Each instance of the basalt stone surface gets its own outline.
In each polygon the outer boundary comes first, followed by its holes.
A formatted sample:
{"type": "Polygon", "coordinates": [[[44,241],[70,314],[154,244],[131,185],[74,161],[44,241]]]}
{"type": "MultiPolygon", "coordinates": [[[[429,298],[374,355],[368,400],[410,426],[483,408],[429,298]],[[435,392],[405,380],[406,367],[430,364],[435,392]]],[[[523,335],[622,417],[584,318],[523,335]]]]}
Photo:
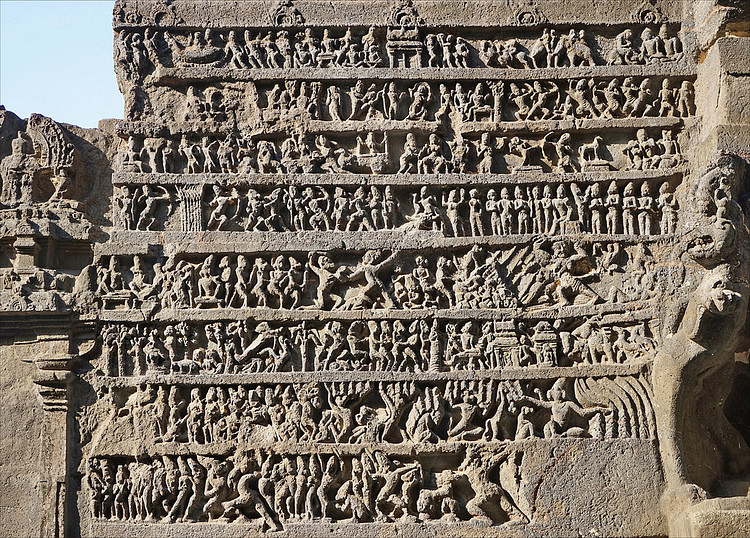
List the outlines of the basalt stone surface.
{"type": "Polygon", "coordinates": [[[36,114],[26,120],[0,109],[0,316],[1,386],[0,534],[11,536],[174,537],[295,536],[742,536],[750,533],[750,388],[748,299],[750,295],[750,13],[741,1],[535,0],[465,2],[118,0],[114,9],[114,66],[125,103],[124,120],[103,120],[98,129],[79,129],[36,114]]]}

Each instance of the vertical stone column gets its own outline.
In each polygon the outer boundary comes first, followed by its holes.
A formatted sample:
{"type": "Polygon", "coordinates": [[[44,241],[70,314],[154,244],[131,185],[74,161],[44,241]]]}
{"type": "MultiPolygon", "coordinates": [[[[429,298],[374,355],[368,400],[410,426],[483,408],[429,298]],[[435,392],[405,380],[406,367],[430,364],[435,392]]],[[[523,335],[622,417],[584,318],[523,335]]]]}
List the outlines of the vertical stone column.
{"type": "Polygon", "coordinates": [[[34,361],[38,369],[34,377],[34,382],[38,388],[44,412],[43,436],[40,445],[40,493],[42,509],[42,519],[40,523],[40,536],[46,538],[55,538],[66,536],[66,523],[68,476],[69,423],[70,419],[68,405],[69,387],[75,375],[69,369],[72,357],[47,358],[34,361]]]}

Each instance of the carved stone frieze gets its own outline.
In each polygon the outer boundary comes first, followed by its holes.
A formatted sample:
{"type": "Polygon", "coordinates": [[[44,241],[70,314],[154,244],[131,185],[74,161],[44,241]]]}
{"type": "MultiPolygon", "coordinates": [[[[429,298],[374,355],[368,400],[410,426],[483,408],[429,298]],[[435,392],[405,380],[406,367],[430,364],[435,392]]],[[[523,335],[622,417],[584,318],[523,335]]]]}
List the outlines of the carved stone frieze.
{"type": "MultiPolygon", "coordinates": [[[[503,28],[505,39],[496,40],[497,29],[487,27],[466,37],[452,33],[435,33],[416,24],[419,16],[400,8],[393,16],[392,26],[351,29],[306,28],[300,31],[289,29],[274,30],[247,28],[215,29],[209,28],[204,31],[144,29],[122,30],[119,34],[116,48],[118,73],[124,78],[137,80],[158,75],[161,69],[203,66],[233,70],[251,69],[318,68],[500,68],[517,69],[570,68],[599,65],[642,65],[683,61],[684,45],[675,26],[658,20],[654,11],[643,10],[637,15],[643,24],[637,27],[625,27],[619,32],[610,30],[589,32],[571,27],[547,27],[533,35],[503,28]]],[[[298,26],[303,22],[289,1],[287,13],[273,16],[282,18],[281,26],[298,26]]],[[[516,15],[528,26],[540,25],[542,16],[537,12],[525,11],[516,15]]]]}
{"type": "MultiPolygon", "coordinates": [[[[26,121],[0,109],[0,342],[3,371],[13,372],[0,394],[3,411],[26,437],[20,458],[1,479],[22,499],[38,496],[39,524],[28,534],[44,536],[328,536],[735,535],[750,534],[750,437],[747,420],[750,272],[750,123],[745,12],[720,2],[543,0],[509,2],[349,1],[117,0],[114,12],[114,66],[125,101],[125,117],[86,131],[35,114],[26,121]]],[[[20,529],[21,511],[3,498],[0,525],[20,529]]]]}
{"type": "MultiPolygon", "coordinates": [[[[587,233],[597,235],[667,235],[675,233],[679,208],[675,179],[681,173],[671,174],[667,171],[653,173],[659,179],[634,181],[616,180],[611,173],[580,175],[562,173],[555,182],[549,180],[537,183],[509,181],[497,184],[483,182],[495,177],[485,173],[471,185],[462,184],[419,188],[409,176],[398,176],[405,184],[371,184],[369,188],[360,184],[268,186],[229,179],[206,185],[176,185],[132,184],[144,177],[135,174],[121,175],[114,180],[124,182],[115,196],[119,221],[125,230],[182,230],[185,223],[195,222],[204,230],[260,232],[430,230],[448,237],[512,236],[541,233],[555,235],[587,233]],[[192,206],[192,193],[198,197],[204,209],[192,206]]],[[[204,175],[211,182],[212,175],[204,175]]]]}
{"type": "Polygon", "coordinates": [[[156,326],[139,323],[107,323],[102,329],[103,346],[98,368],[107,375],[114,377],[179,374],[183,375],[331,371],[424,372],[480,370],[506,371],[515,368],[581,367],[592,364],[641,364],[659,345],[652,327],[655,321],[647,317],[616,325],[617,313],[601,313],[587,317],[562,319],[552,325],[541,316],[515,321],[500,319],[483,320],[427,317],[373,320],[366,322],[344,318],[320,322],[305,320],[285,324],[262,320],[185,323],[160,323],[156,326]]]}

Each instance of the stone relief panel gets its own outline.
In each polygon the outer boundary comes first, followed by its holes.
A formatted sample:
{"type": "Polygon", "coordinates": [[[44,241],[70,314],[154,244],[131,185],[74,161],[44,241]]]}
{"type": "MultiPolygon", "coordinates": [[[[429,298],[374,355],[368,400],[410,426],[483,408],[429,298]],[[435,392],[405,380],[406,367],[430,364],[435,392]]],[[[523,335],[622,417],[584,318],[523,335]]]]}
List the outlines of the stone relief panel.
{"type": "Polygon", "coordinates": [[[689,508],[742,489],[750,458],[746,441],[721,410],[729,396],[748,311],[748,178],[743,156],[708,149],[705,59],[690,5],[664,1],[591,3],[569,0],[580,21],[551,2],[479,3],[470,9],[451,2],[317,2],[225,2],[220,10],[197,0],[119,0],[114,10],[115,68],[125,103],[125,118],[107,123],[107,163],[112,192],[101,193],[88,181],[91,157],[72,130],[40,115],[24,121],[3,111],[0,141],[0,302],[6,311],[63,313],[76,338],[39,383],[47,408],[68,409],[57,397],[69,394],[70,452],[63,461],[78,473],[65,481],[73,535],[223,536],[277,532],[287,536],[321,536],[334,532],[409,536],[538,534],[681,535],[677,521],[689,508]],[[21,232],[46,218],[65,232],[41,241],[21,232]],[[53,246],[65,234],[65,251],[53,246]]]}
{"type": "Polygon", "coordinates": [[[521,450],[508,450],[485,461],[480,453],[471,451],[446,455],[451,459],[462,462],[458,468],[444,468],[406,456],[390,456],[380,450],[364,451],[360,454],[314,453],[276,453],[272,450],[250,450],[220,458],[205,456],[158,457],[145,461],[130,461],[118,458],[104,458],[93,460],[88,478],[92,485],[91,506],[97,518],[138,521],[143,520],[166,522],[233,521],[261,521],[261,530],[281,530],[288,521],[336,521],[352,523],[410,521],[416,518],[452,522],[475,518],[521,525],[529,519],[518,506],[513,496],[518,486],[512,475],[524,457],[521,450]]]}
{"type": "Polygon", "coordinates": [[[468,78],[454,83],[449,80],[429,78],[423,80],[390,82],[377,78],[362,77],[351,83],[317,82],[306,77],[275,84],[272,79],[245,82],[244,87],[235,82],[196,84],[170,90],[160,99],[183,110],[169,125],[188,127],[190,121],[199,120],[224,131],[234,123],[251,126],[258,121],[271,126],[284,120],[311,121],[310,126],[324,128],[333,121],[343,123],[337,130],[377,123],[395,128],[439,128],[448,123],[456,123],[464,129],[480,124],[507,123],[505,129],[528,127],[538,130],[553,121],[563,122],[574,119],[631,119],[689,117],[695,114],[693,84],[686,76],[655,77],[603,76],[584,78],[573,77],[550,79],[533,77],[515,80],[491,74],[481,83],[468,78]],[[541,121],[532,125],[513,123],[532,120],[541,121]]]}
{"type": "Polygon", "coordinates": [[[551,241],[539,241],[535,246],[519,245],[498,248],[479,246],[446,249],[434,263],[427,257],[412,251],[373,249],[360,253],[310,252],[306,257],[298,255],[211,255],[190,259],[174,257],[161,261],[137,255],[102,258],[95,269],[97,276],[92,285],[104,310],[139,308],[145,311],[195,309],[244,309],[349,311],[354,310],[444,308],[494,309],[575,307],[601,305],[622,305],[634,301],[644,301],[678,290],[687,270],[668,259],[658,261],[644,244],[624,246],[614,242],[586,242],[562,239],[551,241]]]}
{"type": "Polygon", "coordinates": [[[642,128],[634,131],[632,140],[606,140],[599,135],[581,136],[575,141],[568,132],[552,132],[523,139],[518,136],[505,137],[489,132],[466,133],[456,140],[448,140],[435,133],[421,137],[411,133],[399,135],[371,131],[346,143],[351,137],[342,134],[339,139],[321,134],[308,137],[293,136],[277,139],[213,136],[193,137],[182,135],[176,139],[161,140],[128,138],[128,148],[121,158],[122,172],[199,174],[226,173],[253,174],[319,173],[401,174],[492,173],[543,172],[560,171],[669,169],[677,167],[685,161],[672,129],[662,129],[658,132],[642,128]]]}
{"type": "Polygon", "coordinates": [[[140,385],[131,390],[111,388],[107,397],[113,401],[111,432],[138,437],[153,443],[185,443],[206,444],[236,442],[387,444],[419,443],[512,441],[535,438],[653,438],[655,425],[648,388],[639,377],[631,377],[560,379],[556,381],[452,380],[428,383],[411,381],[384,382],[362,381],[314,382],[290,384],[196,386],[140,385]],[[578,401],[567,394],[566,386],[574,386],[578,401]]]}
{"type": "Polygon", "coordinates": [[[489,320],[416,319],[355,321],[341,320],[322,322],[304,321],[286,324],[258,321],[207,322],[195,325],[184,322],[157,327],[143,324],[106,324],[102,330],[104,342],[99,368],[106,375],[116,377],[177,374],[183,375],[331,371],[426,372],[480,370],[502,371],[511,368],[547,368],[581,366],[593,364],[641,364],[659,345],[651,319],[636,320],[625,324],[613,324],[614,314],[554,321],[528,319],[523,321],[489,320]]]}
{"type": "Polygon", "coordinates": [[[411,178],[402,176],[399,183],[347,184],[327,184],[336,178],[320,177],[326,184],[279,186],[228,179],[203,186],[199,184],[175,185],[134,184],[135,175],[117,176],[123,183],[115,197],[122,226],[128,230],[182,230],[186,222],[209,231],[288,232],[313,231],[433,231],[447,237],[511,236],[543,233],[550,235],[582,234],[605,235],[669,235],[675,233],[679,208],[676,191],[679,175],[654,172],[651,179],[611,181],[613,174],[592,174],[580,177],[581,181],[571,181],[568,176],[559,176],[544,182],[531,182],[531,178],[505,183],[488,183],[487,173],[473,184],[418,187],[411,178]],[[198,214],[189,214],[187,207],[196,195],[203,209],[196,207],[198,214]]]}
{"type": "Polygon", "coordinates": [[[89,377],[100,418],[87,432],[85,481],[92,523],[98,530],[142,519],[166,523],[252,522],[263,530],[288,529],[309,520],[328,524],[410,522],[524,526],[534,522],[527,475],[553,456],[528,454],[566,443],[654,443],[658,436],[650,373],[655,355],[674,330],[664,325],[664,297],[681,296],[702,271],[664,247],[677,241],[689,200],[691,127],[697,122],[692,38],[679,23],[647,9],[637,23],[559,25],[535,9],[509,14],[511,25],[450,27],[426,23],[419,7],[407,2],[388,9],[388,21],[330,26],[310,24],[310,5],[278,4],[278,24],[187,27],[117,22],[116,67],[126,101],[126,118],[116,126],[120,147],[114,176],[113,235],[89,269],[88,289],[96,299],[101,340],[89,377]]]}
{"type": "Polygon", "coordinates": [[[145,31],[121,30],[116,41],[116,62],[122,77],[139,81],[148,76],[159,76],[159,70],[173,68],[220,68],[233,70],[299,68],[495,68],[516,69],[569,68],[600,65],[648,65],[682,61],[685,51],[675,24],[663,23],[659,25],[639,25],[621,30],[597,30],[589,32],[582,28],[546,27],[535,33],[516,28],[483,28],[461,35],[446,32],[435,33],[415,25],[384,28],[375,26],[343,29],[305,28],[301,31],[235,28],[226,30],[207,29],[203,31],[145,29],[145,31]],[[504,38],[496,40],[498,33],[504,38]]]}

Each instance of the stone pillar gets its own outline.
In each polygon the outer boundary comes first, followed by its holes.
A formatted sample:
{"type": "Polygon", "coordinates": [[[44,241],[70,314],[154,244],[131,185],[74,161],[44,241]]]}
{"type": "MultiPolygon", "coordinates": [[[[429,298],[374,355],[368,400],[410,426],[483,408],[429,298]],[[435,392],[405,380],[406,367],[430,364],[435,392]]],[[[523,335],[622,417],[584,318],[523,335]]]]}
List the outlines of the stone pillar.
{"type": "Polygon", "coordinates": [[[74,374],[70,371],[71,357],[35,360],[38,369],[34,377],[34,382],[38,388],[44,412],[44,434],[40,446],[40,491],[42,514],[40,536],[46,538],[58,538],[65,535],[67,502],[68,473],[69,421],[68,393],[74,374]]]}

